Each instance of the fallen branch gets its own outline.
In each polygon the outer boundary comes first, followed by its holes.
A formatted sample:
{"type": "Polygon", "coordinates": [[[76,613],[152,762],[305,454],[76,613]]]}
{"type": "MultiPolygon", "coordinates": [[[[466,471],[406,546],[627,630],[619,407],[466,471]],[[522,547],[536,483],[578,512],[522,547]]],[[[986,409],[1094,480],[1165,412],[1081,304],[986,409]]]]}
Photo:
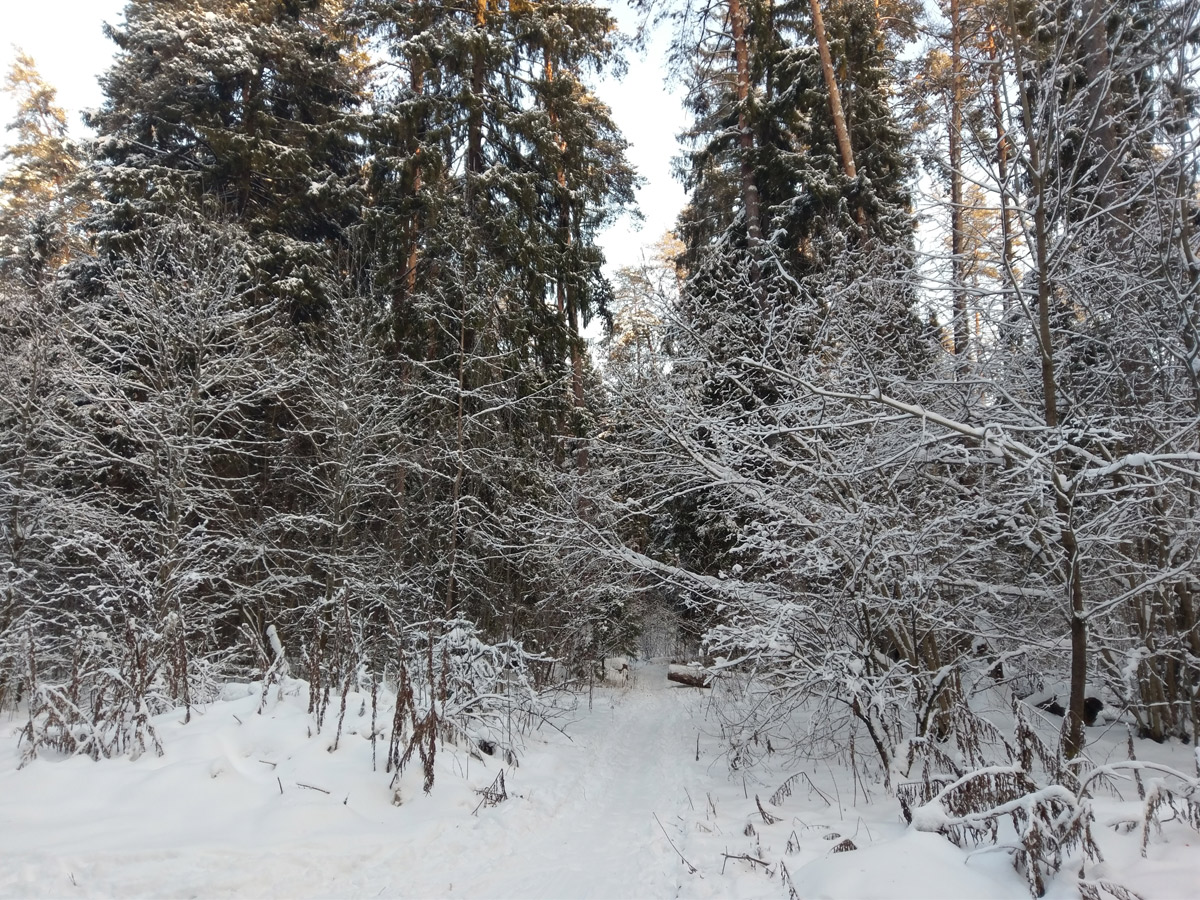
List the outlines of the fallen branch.
{"type": "Polygon", "coordinates": [[[668,673],[667,677],[669,681],[682,684],[686,686],[701,688],[711,688],[712,675],[708,672],[696,667],[671,664],[668,668],[668,673]]]}
{"type": "Polygon", "coordinates": [[[724,860],[721,874],[724,875],[726,863],[731,859],[747,861],[753,864],[761,865],[765,868],[769,868],[769,864],[765,861],[751,856],[748,854],[733,854],[723,853],[724,860]]]}

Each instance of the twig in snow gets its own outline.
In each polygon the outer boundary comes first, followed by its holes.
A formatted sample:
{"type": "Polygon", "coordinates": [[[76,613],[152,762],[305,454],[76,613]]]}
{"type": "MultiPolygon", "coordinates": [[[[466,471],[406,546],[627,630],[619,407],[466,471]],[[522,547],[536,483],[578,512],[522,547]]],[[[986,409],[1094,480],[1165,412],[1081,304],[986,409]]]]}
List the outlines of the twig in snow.
{"type": "Polygon", "coordinates": [[[652,814],[670,845],[676,853],[681,861],[688,869],[690,874],[698,874],[698,869],[687,860],[682,854],[671,839],[663,826],[656,813],[652,814]]]}
{"type": "Polygon", "coordinates": [[[271,766],[272,769],[274,769],[278,766],[275,762],[264,760],[258,760],[259,763],[271,766]]]}
{"type": "Polygon", "coordinates": [[[477,815],[480,808],[487,807],[493,807],[508,799],[503,769],[501,769],[492,783],[488,788],[476,791],[482,798],[471,815],[477,815]]]}
{"type": "Polygon", "coordinates": [[[860,825],[866,832],[869,838],[873,843],[874,839],[873,836],[869,828],[861,816],[859,816],[854,835],[852,836],[857,836],[860,825]]]}
{"type": "Polygon", "coordinates": [[[283,792],[283,789],[281,781],[279,777],[277,775],[277,782],[279,786],[280,793],[282,796],[283,792]]]}
{"type": "MultiPolygon", "coordinates": [[[[1134,768],[1134,778],[1137,788],[1139,800],[1145,801],[1146,796],[1145,788],[1141,777],[1140,770],[1134,768]]],[[[1136,761],[1133,737],[1132,725],[1127,727],[1127,742],[1129,761],[1136,761]]],[[[1197,766],[1200,767],[1200,755],[1197,755],[1197,766]]]]}
{"type": "Polygon", "coordinates": [[[806,772],[801,771],[789,776],[769,798],[769,802],[775,806],[781,806],[784,800],[791,796],[798,780],[802,778],[806,780],[811,792],[815,792],[828,806],[833,805],[829,797],[816,786],[806,772]]]}
{"type": "Polygon", "coordinates": [[[298,787],[316,791],[329,795],[330,793],[329,791],[321,788],[304,783],[299,783],[298,781],[297,785],[298,787]]]}
{"type": "Polygon", "coordinates": [[[562,728],[555,724],[546,714],[539,714],[538,717],[543,725],[548,725],[565,737],[571,742],[574,743],[573,738],[562,728]]]}
{"type": "Polygon", "coordinates": [[[755,864],[761,865],[765,868],[769,868],[769,864],[765,861],[749,855],[750,854],[728,854],[727,852],[722,854],[725,861],[722,866],[722,875],[724,874],[725,866],[730,859],[743,860],[755,864]]]}

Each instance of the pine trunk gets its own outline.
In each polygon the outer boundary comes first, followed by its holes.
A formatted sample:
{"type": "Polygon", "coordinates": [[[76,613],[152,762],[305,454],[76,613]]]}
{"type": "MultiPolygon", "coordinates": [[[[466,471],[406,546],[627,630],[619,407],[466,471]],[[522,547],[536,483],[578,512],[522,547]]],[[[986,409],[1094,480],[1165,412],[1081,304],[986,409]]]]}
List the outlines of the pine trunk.
{"type": "Polygon", "coordinates": [[[747,108],[750,94],[749,49],[745,13],[741,0],[729,0],[729,11],[730,27],[733,40],[736,72],[736,90],[738,105],[739,144],[741,149],[741,159],[740,166],[743,201],[747,225],[747,232],[752,246],[762,241],[760,201],[753,165],[754,140],[751,130],[747,108]]]}
{"type": "Polygon", "coordinates": [[[949,139],[951,202],[951,234],[954,352],[958,361],[957,369],[960,375],[967,373],[969,353],[969,330],[966,289],[964,282],[962,135],[963,116],[962,109],[963,83],[960,8],[959,0],[950,0],[951,51],[951,85],[949,139]]]}
{"type": "Polygon", "coordinates": [[[844,173],[848,179],[856,179],[857,173],[845,115],[843,108],[823,19],[819,0],[810,0],[815,35],[822,64],[824,78],[829,97],[836,139],[844,173]]]}
{"type": "Polygon", "coordinates": [[[475,176],[479,175],[483,169],[482,137],[484,112],[483,107],[483,91],[485,76],[485,57],[487,0],[476,0],[475,19],[476,44],[472,66],[470,106],[468,120],[468,144],[466,161],[468,198],[473,197],[475,176]]]}

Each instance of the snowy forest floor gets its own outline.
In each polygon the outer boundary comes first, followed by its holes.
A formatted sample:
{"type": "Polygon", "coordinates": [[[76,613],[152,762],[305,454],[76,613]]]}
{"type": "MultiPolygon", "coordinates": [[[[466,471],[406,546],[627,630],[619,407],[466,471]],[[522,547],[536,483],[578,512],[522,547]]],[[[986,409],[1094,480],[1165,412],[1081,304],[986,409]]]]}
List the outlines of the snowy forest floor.
{"type": "MultiPolygon", "coordinates": [[[[370,719],[361,697],[351,703],[338,751],[328,753],[337,719],[332,708],[322,734],[314,734],[303,682],[272,691],[261,715],[259,692],[233,686],[184,726],[178,713],[159,717],[155,723],[166,754],[107,761],[40,758],[19,771],[15,717],[0,721],[0,897],[270,897],[787,898],[784,867],[801,898],[1022,898],[1028,890],[1003,853],[967,853],[937,835],[916,832],[902,824],[897,803],[875,786],[865,801],[849,770],[831,764],[779,764],[731,774],[708,709],[709,692],[670,685],[663,665],[636,665],[629,686],[598,688],[569,714],[528,737],[518,767],[448,749],[438,755],[438,781],[430,795],[422,793],[419,770],[404,773],[397,807],[382,765],[386,743],[376,743],[379,771],[373,771],[370,719]],[[767,808],[781,819],[769,825],[758,809],[790,775],[805,770],[792,792],[767,808]],[[494,806],[481,805],[481,795],[503,767],[509,799],[494,806]],[[835,853],[846,837],[858,849],[835,853]]],[[[1200,838],[1180,823],[1168,822],[1140,858],[1140,832],[1120,833],[1106,824],[1131,816],[1137,800],[1097,800],[1097,835],[1107,861],[1089,868],[1088,876],[1121,882],[1147,898],[1193,897],[1200,880],[1200,838]]],[[[1190,771],[1190,747],[1153,747],[1161,760],[1190,771]]],[[[1049,897],[1075,897],[1074,865],[1049,885],[1049,897]]]]}

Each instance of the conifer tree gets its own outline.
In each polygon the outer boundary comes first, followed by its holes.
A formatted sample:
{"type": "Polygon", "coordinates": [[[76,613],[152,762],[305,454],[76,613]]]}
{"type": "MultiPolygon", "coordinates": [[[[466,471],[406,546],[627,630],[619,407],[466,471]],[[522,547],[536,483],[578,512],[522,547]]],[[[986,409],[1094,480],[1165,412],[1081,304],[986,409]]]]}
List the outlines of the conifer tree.
{"type": "Polygon", "coordinates": [[[745,28],[750,86],[743,91],[740,72],[718,64],[739,42],[732,8],[716,40],[692,46],[689,102],[697,120],[687,136],[694,143],[683,164],[693,196],[681,219],[681,235],[688,245],[688,261],[694,269],[706,247],[749,233],[747,191],[743,186],[736,230],[729,234],[732,184],[745,180],[744,163],[752,166],[762,232],[769,237],[773,252],[790,263],[797,275],[820,265],[831,254],[868,243],[903,246],[911,234],[907,180],[910,174],[905,135],[888,105],[893,59],[875,5],[854,0],[833,5],[817,18],[811,3],[741,3],[738,11],[749,20],[745,28]]]}
{"type": "Polygon", "coordinates": [[[97,178],[102,198],[88,225],[103,252],[120,254],[183,207],[244,226],[254,243],[248,276],[260,291],[287,299],[296,320],[314,317],[321,304],[319,269],[345,239],[345,229],[355,221],[359,202],[355,112],[363,99],[360,69],[336,20],[339,4],[323,0],[134,0],[127,6],[124,24],[107,30],[119,50],[113,68],[101,79],[106,101],[87,121],[99,133],[97,178]]]}
{"type": "Polygon", "coordinates": [[[386,85],[372,132],[373,245],[379,249],[382,274],[396,307],[398,333],[415,339],[426,330],[403,305],[404,296],[438,276],[428,249],[438,243],[441,229],[456,230],[461,215],[476,226],[474,245],[460,249],[475,254],[509,282],[506,316],[515,341],[522,342],[547,371],[556,371],[567,351],[568,310],[558,302],[558,288],[568,286],[581,321],[601,307],[605,294],[594,233],[613,211],[632,200],[632,173],[624,159],[624,144],[605,107],[589,92],[582,78],[613,61],[612,22],[606,10],[585,2],[478,4],[465,9],[438,2],[416,3],[363,0],[358,13],[365,27],[381,38],[399,74],[386,85]]]}
{"type": "Polygon", "coordinates": [[[56,91],[42,79],[31,57],[20,51],[7,76],[4,89],[16,99],[17,114],[7,128],[14,138],[1,158],[8,163],[8,169],[0,179],[0,271],[28,289],[38,290],[51,270],[64,259],[68,249],[68,228],[82,214],[81,188],[73,183],[81,165],[81,149],[68,137],[66,115],[56,103],[56,91]]]}
{"type": "Polygon", "coordinates": [[[539,627],[538,616],[520,615],[513,598],[543,598],[561,586],[555,559],[516,549],[526,507],[547,497],[556,464],[573,451],[581,464],[587,366],[580,329],[604,304],[608,291],[594,237],[602,223],[631,198],[633,175],[623,156],[625,145],[606,108],[587,88],[586,76],[613,62],[612,21],[607,11],[587,1],[446,3],[363,0],[352,11],[360,26],[388,56],[370,131],[370,213],[364,230],[375,258],[375,289],[392,315],[392,346],[423,423],[411,436],[421,463],[406,471],[405,556],[407,570],[425,572],[423,587],[438,615],[468,615],[488,630],[539,627]]]}

